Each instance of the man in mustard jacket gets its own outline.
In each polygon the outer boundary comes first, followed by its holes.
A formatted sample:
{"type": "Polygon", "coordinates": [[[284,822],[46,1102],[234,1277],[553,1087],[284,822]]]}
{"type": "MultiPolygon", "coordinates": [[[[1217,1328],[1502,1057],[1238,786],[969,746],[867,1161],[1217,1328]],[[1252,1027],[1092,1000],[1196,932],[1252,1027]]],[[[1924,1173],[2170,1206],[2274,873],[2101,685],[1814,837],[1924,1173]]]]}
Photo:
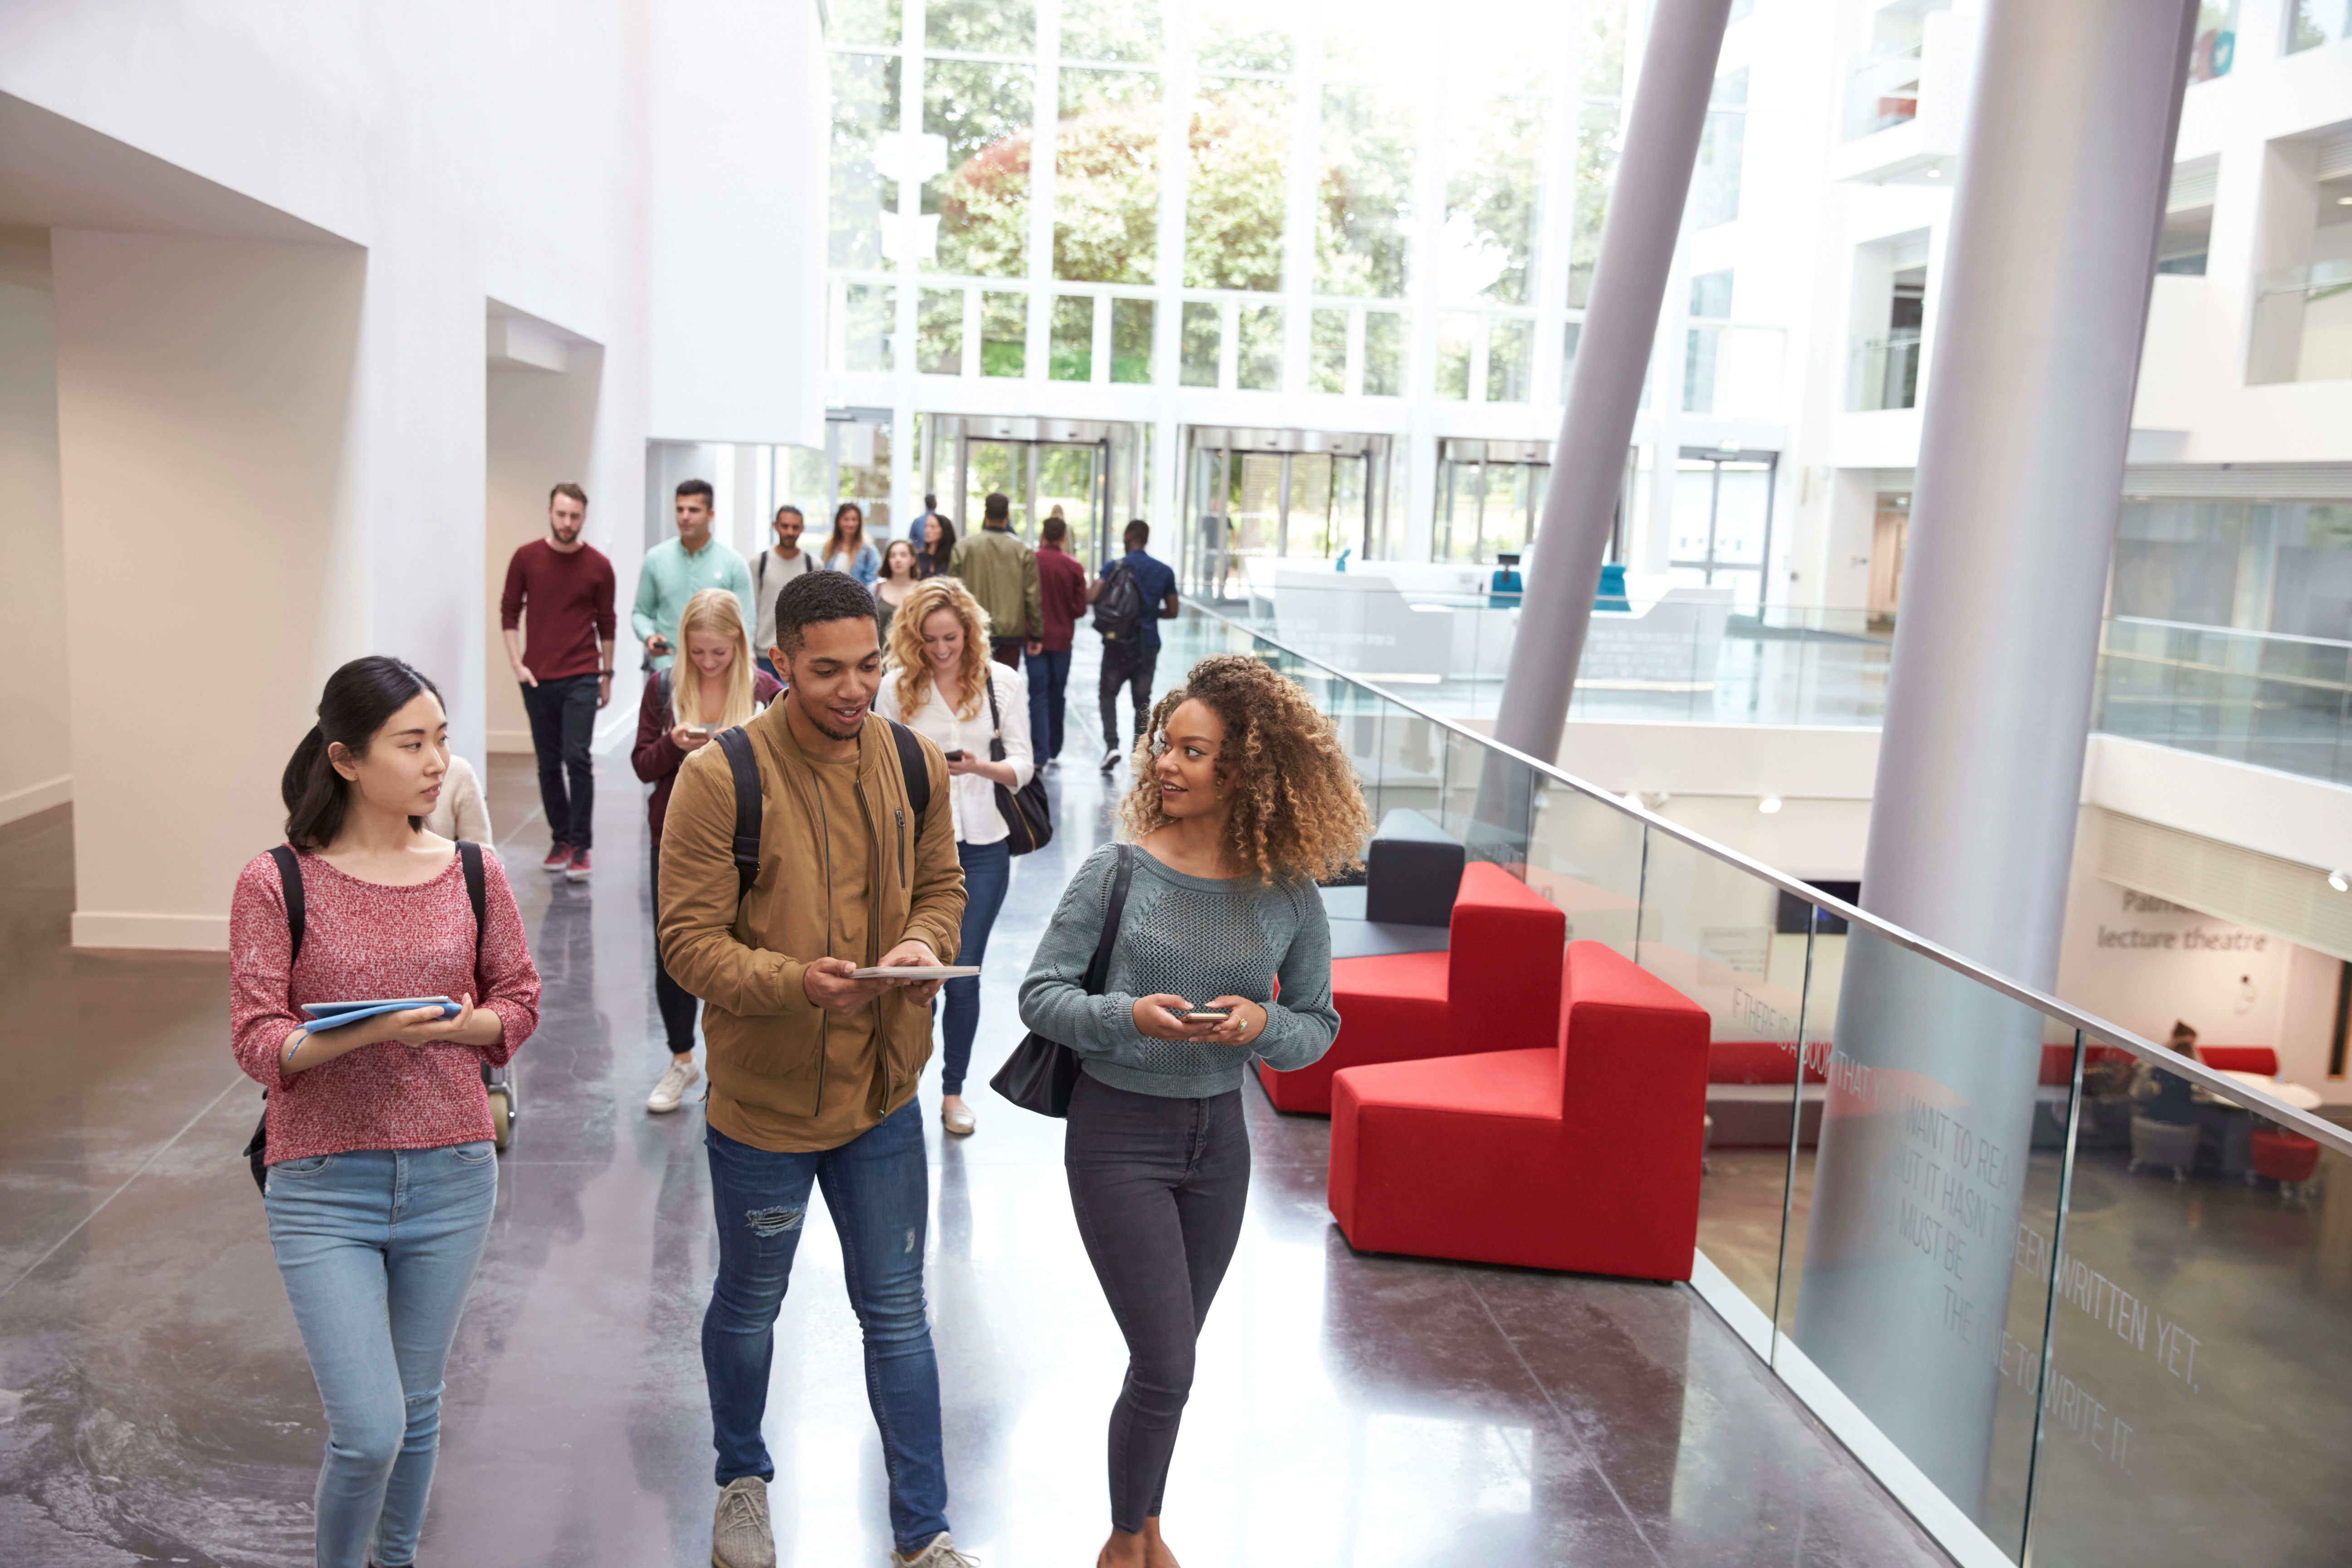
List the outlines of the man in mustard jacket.
{"type": "Polygon", "coordinates": [[[777,1318],[813,1184],[820,1181],[844,1247],[853,1307],[862,1324],[868,1385],[887,1454],[895,1562],[908,1568],[956,1568],[969,1562],[949,1537],[937,1364],[926,1315],[922,1269],[929,1189],[917,1084],[930,1051],[932,981],[852,978],[858,967],[945,964],[956,956],[965,898],[940,752],[917,736],[929,804],[916,811],[891,722],[869,711],[882,672],[871,593],[845,574],[795,577],[778,593],[772,660],[788,691],[745,726],[761,789],[758,877],[742,897],[733,852],[737,795],[723,746],[698,747],[680,771],[665,822],[657,936],[671,975],[702,1000],[709,1077],[706,1139],[719,1237],[719,1268],[701,1337],[718,1454],[713,1560],[721,1568],[773,1568],[776,1560],[765,1492],[774,1468],[761,1435],[777,1318]]]}

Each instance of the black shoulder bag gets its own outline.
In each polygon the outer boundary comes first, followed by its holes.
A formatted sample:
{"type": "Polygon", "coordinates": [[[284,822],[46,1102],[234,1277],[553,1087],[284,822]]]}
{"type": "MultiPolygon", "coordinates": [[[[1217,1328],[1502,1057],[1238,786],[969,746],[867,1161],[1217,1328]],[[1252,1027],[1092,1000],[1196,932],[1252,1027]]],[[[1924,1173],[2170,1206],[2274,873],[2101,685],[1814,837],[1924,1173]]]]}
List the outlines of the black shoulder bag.
{"type": "MultiPolygon", "coordinates": [[[[1050,843],[1053,831],[1050,805],[1041,770],[1033,768],[1032,778],[1016,792],[999,783],[993,786],[996,805],[1009,830],[1010,853],[1014,856],[1025,855],[1050,843]]],[[[1002,763],[1007,756],[1002,735],[1002,722],[992,675],[986,679],[992,728],[989,760],[1002,763]]]]}
{"type": "MultiPolygon", "coordinates": [[[[991,1080],[991,1087],[1006,1100],[1044,1116],[1066,1117],[1072,1090],[1080,1070],[1080,1058],[1069,1047],[1032,1031],[1025,1036],[991,1080]]],[[[1133,865],[1133,847],[1123,844],[1117,846],[1117,868],[1097,950],[1083,979],[1088,995],[1101,995],[1107,984],[1108,965],[1126,902],[1133,865]]]]}
{"type": "MultiPolygon", "coordinates": [[[[280,879],[290,938],[289,974],[302,948],[306,926],[304,891],[297,851],[283,843],[270,850],[280,879]]],[[[477,985],[486,908],[486,889],[482,846],[470,841],[457,840],[456,844],[475,924],[477,985]]],[[[267,1150],[267,1107],[243,1152],[258,1188],[266,1194],[267,1150]]]]}

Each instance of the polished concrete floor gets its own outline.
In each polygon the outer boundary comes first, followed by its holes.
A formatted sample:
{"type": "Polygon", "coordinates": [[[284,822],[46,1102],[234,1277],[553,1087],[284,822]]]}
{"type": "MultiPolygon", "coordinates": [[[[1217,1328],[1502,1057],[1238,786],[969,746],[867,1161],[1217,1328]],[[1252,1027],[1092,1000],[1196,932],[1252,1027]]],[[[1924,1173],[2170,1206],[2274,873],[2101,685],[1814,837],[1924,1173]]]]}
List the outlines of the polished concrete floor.
{"type": "MultiPolygon", "coordinates": [[[[1937,1564],[1942,1554],[1687,1288],[1353,1255],[1324,1208],[1325,1121],[1280,1116],[1248,1090],[1256,1173],[1247,1232],[1211,1322],[1167,1502],[1168,1538],[1190,1564],[1937,1564]]],[[[310,1489],[323,1436],[317,1402],[241,1160],[259,1096],[227,1058],[221,961],[71,952],[69,809],[0,827],[0,974],[13,1001],[0,1138],[0,1564],[62,1568],[136,1563],[294,1564],[307,1561],[310,1489]]],[[[641,1104],[664,1059],[652,1005],[641,797],[617,750],[600,760],[598,874],[586,885],[551,882],[534,868],[545,841],[525,760],[491,758],[491,810],[547,983],[542,1028],[518,1058],[523,1112],[505,1168],[494,1235],[453,1362],[425,1564],[690,1564],[707,1562],[712,1463],[697,1338],[714,1251],[698,1107],[648,1118],[641,1104]]],[[[1070,1222],[1055,1127],[981,1089],[975,1138],[932,1143],[937,1205],[929,1261],[958,1537],[994,1567],[1089,1563],[1106,1526],[1101,1441],[1124,1352],[1070,1222]]],[[[781,1327],[769,1422],[782,1560],[801,1565],[884,1562],[883,1480],[832,1229],[816,1205],[781,1327]]],[[[1106,831],[1092,720],[1074,717],[1053,847],[1020,862],[989,961],[979,1067],[984,1076],[1017,1036],[1011,994],[1067,873],[1106,831]]]]}

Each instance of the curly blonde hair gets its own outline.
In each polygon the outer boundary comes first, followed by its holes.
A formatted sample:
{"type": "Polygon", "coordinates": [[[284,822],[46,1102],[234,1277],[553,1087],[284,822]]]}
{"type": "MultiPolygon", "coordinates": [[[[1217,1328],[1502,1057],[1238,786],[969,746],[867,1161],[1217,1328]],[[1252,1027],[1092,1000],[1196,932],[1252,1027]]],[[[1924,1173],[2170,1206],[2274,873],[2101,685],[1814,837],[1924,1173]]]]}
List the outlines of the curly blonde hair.
{"type": "Polygon", "coordinates": [[[1119,805],[1119,818],[1131,840],[1169,824],[1151,771],[1152,742],[1162,736],[1174,710],[1186,700],[1198,700],[1220,716],[1226,731],[1215,773],[1232,800],[1226,828],[1226,851],[1265,880],[1302,875],[1319,880],[1356,868],[1372,824],[1355,771],[1339,744],[1331,721],[1315,710],[1303,689],[1254,658],[1219,654],[1195,663],[1183,682],[1159,699],[1134,758],[1135,784],[1119,805]]]}
{"type": "Polygon", "coordinates": [[[974,717],[987,699],[990,617],[966,586],[957,578],[941,576],[926,579],[912,589],[901,602],[892,620],[887,661],[897,673],[899,712],[911,718],[929,700],[932,688],[931,670],[922,647],[921,626],[931,615],[944,608],[955,613],[963,625],[965,645],[957,670],[963,698],[956,713],[964,720],[974,717]]]}

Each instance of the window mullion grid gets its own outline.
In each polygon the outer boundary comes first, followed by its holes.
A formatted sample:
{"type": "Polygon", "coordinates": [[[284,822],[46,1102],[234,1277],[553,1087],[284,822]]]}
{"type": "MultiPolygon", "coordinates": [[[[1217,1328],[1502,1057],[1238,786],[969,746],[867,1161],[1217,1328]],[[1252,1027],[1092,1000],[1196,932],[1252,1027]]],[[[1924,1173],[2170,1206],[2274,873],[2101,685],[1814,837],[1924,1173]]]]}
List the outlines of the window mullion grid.
{"type": "Polygon", "coordinates": [[[1060,0],[1037,0],[1037,54],[1034,62],[1034,107],[1032,119],[1030,164],[1031,194],[1027,273],[1030,297],[1026,326],[1025,376],[1034,381],[1049,376],[1055,273],[1053,251],[1055,146],[1058,120],[1058,49],[1060,28],[1060,0]]]}

